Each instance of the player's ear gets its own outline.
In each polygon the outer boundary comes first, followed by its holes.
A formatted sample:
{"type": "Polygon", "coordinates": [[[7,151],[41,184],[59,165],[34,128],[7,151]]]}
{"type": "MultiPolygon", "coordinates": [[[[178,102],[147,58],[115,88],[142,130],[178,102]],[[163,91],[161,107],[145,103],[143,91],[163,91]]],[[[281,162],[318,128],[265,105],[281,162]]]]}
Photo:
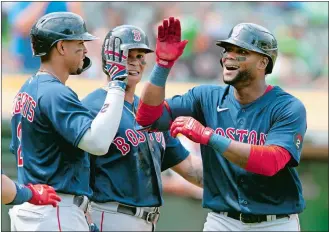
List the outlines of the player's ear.
{"type": "Polygon", "coordinates": [[[257,67],[260,69],[265,70],[269,62],[269,58],[265,56],[262,56],[259,61],[258,60],[257,67]]]}
{"type": "Polygon", "coordinates": [[[64,55],[64,43],[63,45],[64,41],[61,41],[61,40],[56,43],[56,48],[59,53],[59,54],[64,55]]]}

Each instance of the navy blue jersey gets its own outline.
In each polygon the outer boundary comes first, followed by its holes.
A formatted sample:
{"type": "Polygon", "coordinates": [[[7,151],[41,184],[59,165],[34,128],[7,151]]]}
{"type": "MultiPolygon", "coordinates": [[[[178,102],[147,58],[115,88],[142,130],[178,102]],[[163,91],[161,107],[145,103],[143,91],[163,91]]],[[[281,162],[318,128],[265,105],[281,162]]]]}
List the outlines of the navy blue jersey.
{"type": "MultiPolygon", "coordinates": [[[[171,167],[183,161],[188,155],[188,151],[180,144],[179,140],[170,136],[168,132],[157,132],[153,133],[139,132],[135,131],[135,119],[134,112],[138,105],[139,99],[135,96],[134,104],[131,104],[125,101],[121,120],[119,128],[106,156],[91,156],[91,169],[92,179],[91,184],[94,193],[92,199],[97,202],[104,202],[115,201],[130,205],[139,206],[159,206],[163,204],[162,194],[161,171],[171,167]]],[[[81,101],[95,116],[101,108],[106,96],[106,91],[102,89],[97,89],[81,101]]]]}
{"type": "Polygon", "coordinates": [[[93,117],[87,109],[83,107],[76,94],[68,87],[64,85],[57,79],[47,74],[39,74],[28,79],[15,97],[11,120],[12,138],[10,146],[11,152],[16,155],[18,168],[18,182],[22,184],[47,184],[53,187],[58,192],[90,196],[92,192],[89,186],[90,163],[87,155],[83,153],[75,152],[80,141],[85,132],[91,125],[93,117]]]}
{"type": "Polygon", "coordinates": [[[287,166],[272,177],[260,175],[248,172],[229,161],[210,146],[201,145],[201,150],[204,168],[204,194],[203,203],[204,207],[217,211],[239,211],[244,213],[263,214],[282,214],[299,213],[306,207],[302,194],[302,187],[297,172],[294,167],[299,164],[303,140],[306,130],[306,111],[304,105],[298,99],[276,87],[248,105],[242,105],[234,98],[234,88],[229,86],[217,86],[203,85],[192,89],[182,96],[175,96],[167,101],[174,119],[179,116],[192,116],[206,126],[212,128],[219,134],[239,142],[260,145],[278,145],[289,151],[292,157],[287,166]]]}

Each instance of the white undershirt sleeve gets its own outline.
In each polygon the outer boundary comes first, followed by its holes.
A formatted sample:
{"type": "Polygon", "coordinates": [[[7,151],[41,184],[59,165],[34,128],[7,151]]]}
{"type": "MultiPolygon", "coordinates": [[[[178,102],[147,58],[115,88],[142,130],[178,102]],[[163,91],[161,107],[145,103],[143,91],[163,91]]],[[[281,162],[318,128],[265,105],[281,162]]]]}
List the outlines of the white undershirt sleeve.
{"type": "Polygon", "coordinates": [[[90,128],[84,134],[78,145],[79,148],[92,154],[98,156],[105,155],[108,151],[111,144],[115,136],[119,126],[122,114],[125,93],[123,89],[118,87],[111,88],[108,89],[108,92],[102,108],[93,121],[90,128]]]}

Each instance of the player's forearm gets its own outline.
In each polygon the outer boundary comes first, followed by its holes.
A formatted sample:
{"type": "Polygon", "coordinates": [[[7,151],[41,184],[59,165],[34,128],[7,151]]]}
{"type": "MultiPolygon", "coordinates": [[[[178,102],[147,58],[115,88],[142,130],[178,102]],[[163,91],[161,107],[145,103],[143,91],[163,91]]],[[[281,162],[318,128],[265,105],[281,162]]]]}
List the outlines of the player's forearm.
{"type": "Polygon", "coordinates": [[[95,155],[104,155],[107,153],[110,146],[115,136],[119,126],[121,119],[122,112],[124,101],[124,97],[125,93],[123,89],[115,87],[115,88],[111,87],[108,91],[104,104],[102,108],[96,117],[93,121],[90,127],[86,132],[82,138],[78,146],[79,148],[88,152],[95,155]]]}
{"type": "Polygon", "coordinates": [[[149,82],[146,83],[141,96],[141,100],[146,104],[152,106],[157,106],[161,104],[165,98],[165,87],[166,83],[170,70],[170,68],[166,68],[162,67],[157,64],[155,64],[153,69],[151,73],[149,82]]]}
{"type": "Polygon", "coordinates": [[[242,168],[245,168],[248,161],[251,146],[250,144],[240,143],[217,134],[212,134],[209,141],[208,145],[210,146],[220,153],[226,158],[237,165],[242,168]]]}
{"type": "Polygon", "coordinates": [[[151,106],[157,106],[161,104],[165,98],[165,86],[170,70],[170,68],[166,68],[162,67],[157,64],[156,63],[150,75],[150,79],[148,83],[146,83],[141,96],[141,100],[146,104],[150,105],[151,106]]]}
{"type": "Polygon", "coordinates": [[[1,199],[3,204],[7,204],[11,203],[14,199],[16,195],[16,188],[15,184],[11,179],[6,176],[2,174],[1,177],[2,186],[1,199]]]}
{"type": "Polygon", "coordinates": [[[146,83],[141,95],[141,99],[143,103],[152,106],[156,106],[161,105],[165,98],[165,87],[160,87],[153,84],[149,82],[146,83]]]}
{"type": "Polygon", "coordinates": [[[250,153],[251,145],[249,144],[232,141],[229,146],[227,150],[223,153],[223,156],[228,159],[228,160],[245,169],[248,162],[249,157],[250,153]]]}
{"type": "Polygon", "coordinates": [[[199,187],[203,187],[203,170],[202,161],[200,157],[195,155],[190,154],[186,159],[172,168],[172,169],[180,175],[185,179],[191,183],[199,187]]]}
{"type": "Polygon", "coordinates": [[[239,142],[231,140],[220,135],[213,134],[210,139],[208,145],[212,146],[216,150],[222,154],[225,158],[247,171],[266,176],[273,176],[279,171],[284,168],[291,158],[289,152],[285,149],[281,147],[273,145],[266,146],[264,145],[253,145],[239,142]]]}
{"type": "Polygon", "coordinates": [[[139,104],[137,113],[136,118],[137,123],[143,126],[148,126],[154,123],[162,114],[162,107],[165,97],[165,86],[166,80],[171,69],[162,67],[156,64],[150,76],[150,80],[145,86],[141,95],[141,99],[139,104]]]}

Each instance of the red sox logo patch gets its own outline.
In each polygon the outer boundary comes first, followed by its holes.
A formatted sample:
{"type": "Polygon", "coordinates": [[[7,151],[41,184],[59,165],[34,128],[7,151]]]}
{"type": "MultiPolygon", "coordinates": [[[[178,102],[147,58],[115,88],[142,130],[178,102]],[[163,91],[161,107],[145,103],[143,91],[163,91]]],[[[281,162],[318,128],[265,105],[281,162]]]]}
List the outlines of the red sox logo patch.
{"type": "Polygon", "coordinates": [[[298,133],[295,133],[294,136],[294,143],[296,146],[297,150],[300,150],[302,145],[303,139],[302,135],[298,133]]]}
{"type": "Polygon", "coordinates": [[[138,41],[136,42],[141,41],[141,35],[140,31],[136,30],[132,30],[132,32],[134,36],[134,41],[138,41]]]}

